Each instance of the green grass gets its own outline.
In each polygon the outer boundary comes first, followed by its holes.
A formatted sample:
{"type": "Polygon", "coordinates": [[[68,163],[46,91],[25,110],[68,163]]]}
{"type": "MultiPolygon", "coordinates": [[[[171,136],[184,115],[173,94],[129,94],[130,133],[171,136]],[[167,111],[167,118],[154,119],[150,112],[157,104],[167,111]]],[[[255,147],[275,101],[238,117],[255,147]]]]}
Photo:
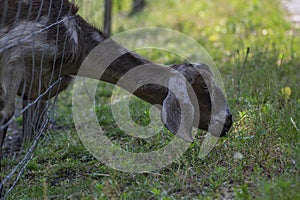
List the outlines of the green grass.
{"type": "MultiPolygon", "coordinates": [[[[286,14],[276,1],[243,0],[239,1],[232,0],[224,1],[175,0],[151,1],[143,12],[131,18],[127,17],[130,0],[118,1],[114,8],[114,33],[134,28],[149,26],[172,28],[193,38],[205,48],[218,66],[223,78],[229,103],[235,122],[228,136],[219,140],[214,149],[203,159],[198,159],[203,133],[197,134],[197,139],[179,160],[160,170],[151,173],[133,174],[114,170],[97,161],[83,146],[73,126],[71,102],[71,91],[67,91],[59,97],[55,119],[63,128],[46,133],[46,137],[41,141],[34,157],[19,184],[11,194],[10,199],[67,199],[219,199],[223,198],[248,199],[300,199],[300,147],[299,143],[300,115],[300,60],[299,33],[295,35],[291,34],[293,27],[286,19],[286,14]],[[288,86],[291,90],[291,96],[286,100],[280,90],[288,86]],[[251,50],[247,56],[247,46],[251,50]]],[[[108,132],[107,134],[116,144],[129,151],[136,152],[145,152],[165,146],[173,137],[165,128],[154,137],[143,140],[130,137],[117,127],[113,118],[109,104],[113,86],[102,82],[97,89],[96,107],[99,123],[108,132]]],[[[102,23],[101,1],[77,1],[81,7],[80,13],[97,26],[102,23]]],[[[150,106],[133,97],[130,101],[131,114],[135,124],[149,124],[150,106]]],[[[168,63],[179,61],[177,57],[158,50],[144,51],[139,52],[153,61],[168,63]]],[[[7,170],[16,164],[15,160],[5,159],[4,163],[7,170]]]]}

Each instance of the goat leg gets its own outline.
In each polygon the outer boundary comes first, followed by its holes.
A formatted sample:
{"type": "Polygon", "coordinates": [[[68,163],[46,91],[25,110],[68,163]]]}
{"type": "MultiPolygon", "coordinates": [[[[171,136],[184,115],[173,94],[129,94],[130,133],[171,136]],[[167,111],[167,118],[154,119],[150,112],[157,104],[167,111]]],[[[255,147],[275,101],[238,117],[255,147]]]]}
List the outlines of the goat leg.
{"type": "Polygon", "coordinates": [[[32,100],[27,100],[23,99],[23,109],[27,107],[29,104],[32,104],[30,107],[26,109],[25,110],[23,114],[23,143],[27,141],[31,141],[34,138],[35,134],[39,129],[42,125],[45,119],[45,115],[47,110],[47,102],[42,100],[41,100],[34,104],[32,100]]]}
{"type": "MultiPolygon", "coordinates": [[[[7,66],[3,68],[5,69],[0,69],[0,85],[1,89],[0,100],[0,151],[0,161],[2,157],[2,148],[4,140],[8,127],[9,126],[5,124],[13,117],[15,110],[15,98],[17,94],[19,86],[21,82],[22,78],[22,69],[24,69],[24,65],[23,62],[12,61],[10,60],[2,59],[0,65],[1,66],[7,66]]],[[[4,58],[12,58],[13,60],[13,56],[8,55],[4,58]]]]}

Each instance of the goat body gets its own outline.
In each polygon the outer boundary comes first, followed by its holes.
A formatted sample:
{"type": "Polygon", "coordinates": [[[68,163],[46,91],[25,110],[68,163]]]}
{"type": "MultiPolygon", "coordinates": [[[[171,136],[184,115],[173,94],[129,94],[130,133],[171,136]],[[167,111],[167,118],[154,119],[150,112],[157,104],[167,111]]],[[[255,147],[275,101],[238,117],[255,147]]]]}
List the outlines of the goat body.
{"type": "MultiPolygon", "coordinates": [[[[84,60],[95,47],[108,38],[100,31],[93,27],[77,14],[78,8],[72,3],[66,0],[46,0],[42,1],[34,0],[0,0],[0,41],[0,147],[1,149],[7,127],[7,123],[13,115],[15,110],[15,98],[17,94],[26,100],[33,100],[40,97],[45,100],[50,98],[66,88],[71,81],[73,75],[77,75],[79,68],[84,60]]],[[[201,119],[193,123],[196,127],[207,130],[213,114],[211,111],[211,97],[208,91],[204,80],[194,67],[203,67],[200,65],[196,66],[189,64],[172,65],[172,68],[184,75],[191,84],[197,96],[198,102],[192,102],[196,112],[201,112],[201,119]]],[[[148,64],[152,64],[151,62],[138,55],[133,52],[127,52],[112,62],[103,75],[102,80],[115,84],[125,73],[139,65],[148,64]]],[[[153,104],[159,104],[168,107],[166,111],[171,116],[178,103],[171,94],[168,88],[154,84],[148,84],[135,91],[135,95],[153,104]]],[[[226,105],[221,107],[226,113],[226,121],[223,132],[224,134],[230,127],[232,122],[230,113],[226,105]]],[[[176,132],[176,123],[172,123],[173,118],[166,116],[164,123],[172,132],[176,132]]],[[[219,97],[225,98],[222,92],[213,82],[211,87],[219,97]]],[[[111,51],[118,51],[125,48],[115,43],[111,51]]],[[[153,63],[156,67],[153,73],[163,67],[153,63]]]]}

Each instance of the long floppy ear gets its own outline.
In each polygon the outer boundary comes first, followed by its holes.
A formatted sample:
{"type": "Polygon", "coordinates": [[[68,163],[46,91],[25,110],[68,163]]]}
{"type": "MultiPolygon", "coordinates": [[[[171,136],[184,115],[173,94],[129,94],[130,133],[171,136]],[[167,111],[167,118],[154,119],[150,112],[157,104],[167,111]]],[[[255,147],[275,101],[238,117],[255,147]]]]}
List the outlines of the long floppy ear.
{"type": "Polygon", "coordinates": [[[163,101],[161,117],[163,122],[167,129],[171,131],[172,133],[185,140],[189,142],[193,142],[192,132],[192,128],[194,115],[194,108],[189,97],[185,81],[180,78],[175,76],[175,77],[170,78],[168,85],[169,92],[167,96],[163,101]]]}

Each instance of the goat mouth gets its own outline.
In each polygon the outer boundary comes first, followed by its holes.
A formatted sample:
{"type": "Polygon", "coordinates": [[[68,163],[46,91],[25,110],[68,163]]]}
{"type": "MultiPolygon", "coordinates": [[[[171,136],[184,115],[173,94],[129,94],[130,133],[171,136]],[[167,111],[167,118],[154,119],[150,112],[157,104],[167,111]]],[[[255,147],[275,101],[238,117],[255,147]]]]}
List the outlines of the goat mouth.
{"type": "Polygon", "coordinates": [[[227,135],[227,134],[230,130],[232,125],[232,121],[227,119],[226,118],[225,123],[223,120],[223,122],[218,120],[214,120],[213,123],[208,125],[209,126],[208,131],[212,133],[214,135],[218,137],[223,137],[227,135]]]}
{"type": "Polygon", "coordinates": [[[226,136],[229,131],[230,131],[232,124],[233,123],[225,123],[223,126],[222,133],[221,131],[220,137],[226,136]]]}
{"type": "Polygon", "coordinates": [[[230,127],[223,126],[222,133],[221,131],[220,137],[222,137],[226,136],[230,129],[230,127]]]}

